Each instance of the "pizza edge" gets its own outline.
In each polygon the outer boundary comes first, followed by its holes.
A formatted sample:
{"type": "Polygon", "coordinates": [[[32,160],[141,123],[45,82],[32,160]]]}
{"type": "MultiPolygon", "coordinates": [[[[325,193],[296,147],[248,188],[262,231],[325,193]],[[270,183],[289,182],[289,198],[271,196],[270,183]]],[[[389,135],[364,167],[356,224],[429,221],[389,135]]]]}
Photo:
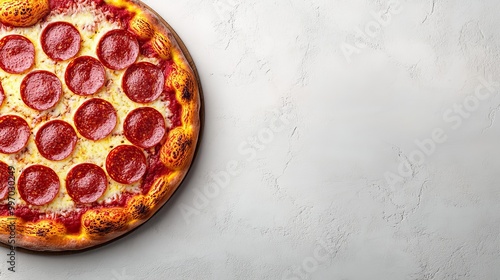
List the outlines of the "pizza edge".
{"type": "Polygon", "coordinates": [[[200,115],[201,109],[201,86],[195,65],[182,41],[169,24],[150,8],[141,2],[133,0],[107,0],[110,4],[117,5],[131,9],[139,14],[130,22],[131,28],[135,21],[140,23],[136,33],[143,31],[148,33],[147,24],[154,28],[153,40],[158,43],[152,45],[156,52],[166,51],[162,56],[171,56],[177,67],[176,71],[169,78],[174,86],[177,100],[182,107],[181,126],[175,127],[168,133],[167,138],[160,151],[160,159],[164,166],[173,171],[168,174],[158,177],[155,181],[147,194],[133,196],[127,203],[126,207],[118,207],[95,209],[88,210],[82,217],[80,234],[68,234],[64,225],[56,220],[46,219],[35,222],[27,222],[19,218],[7,216],[0,217],[0,241],[3,246],[13,246],[35,251],[62,251],[81,250],[104,244],[133,230],[147,221],[167,202],[182,182],[189,170],[196,152],[201,125],[200,115]],[[11,238],[11,229],[14,229],[15,237],[11,238]],[[11,240],[16,242],[10,245],[11,240]]]}

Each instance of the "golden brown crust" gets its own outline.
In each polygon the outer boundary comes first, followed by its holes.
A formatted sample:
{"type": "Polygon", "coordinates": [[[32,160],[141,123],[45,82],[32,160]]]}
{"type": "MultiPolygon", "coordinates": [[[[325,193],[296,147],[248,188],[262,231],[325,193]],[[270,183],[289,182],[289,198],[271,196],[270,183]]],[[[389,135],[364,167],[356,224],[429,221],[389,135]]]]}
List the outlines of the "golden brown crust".
{"type": "Polygon", "coordinates": [[[138,14],[131,20],[130,24],[130,28],[133,33],[137,35],[139,39],[146,40],[151,39],[155,33],[154,28],[150,22],[143,16],[139,14],[138,14]]]}
{"type": "Polygon", "coordinates": [[[125,209],[121,208],[104,208],[106,209],[89,210],[83,215],[82,220],[82,226],[85,232],[91,237],[97,238],[105,236],[113,232],[121,231],[126,227],[128,222],[130,219],[129,213],[125,209]]]}
{"type": "MultiPolygon", "coordinates": [[[[14,219],[15,227],[15,246],[37,251],[59,251],[84,249],[105,243],[130,231],[147,221],[154,213],[160,209],[176,190],[187,173],[194,156],[200,129],[200,111],[201,97],[199,83],[191,60],[186,59],[184,52],[187,52],[174,32],[167,23],[143,4],[135,1],[119,0],[105,0],[109,3],[125,7],[136,14],[130,23],[130,29],[144,40],[151,39],[151,45],[161,58],[172,58],[175,64],[171,77],[167,81],[168,85],[176,91],[176,99],[182,106],[181,126],[172,129],[167,136],[167,140],[161,149],[160,160],[172,171],[165,175],[161,176],[155,181],[147,194],[132,197],[124,208],[119,207],[89,210],[82,217],[82,228],[80,234],[68,234],[64,225],[54,220],[43,220],[36,222],[28,222],[18,218],[14,219]]],[[[12,221],[10,217],[0,217],[0,242],[8,244],[12,221]]]]}
{"type": "Polygon", "coordinates": [[[170,131],[165,144],[162,148],[161,153],[161,159],[164,164],[168,167],[173,170],[178,170],[183,168],[189,163],[190,159],[191,152],[195,145],[193,138],[187,129],[187,127],[179,127],[170,131]]]}
{"type": "Polygon", "coordinates": [[[0,0],[0,18],[3,23],[13,26],[20,27],[25,27],[33,25],[39,21],[42,18],[49,13],[50,9],[49,0],[0,0]]]}
{"type": "Polygon", "coordinates": [[[163,34],[156,31],[153,35],[151,43],[154,50],[160,57],[162,59],[170,59],[171,57],[171,41],[164,35],[163,34]]]}

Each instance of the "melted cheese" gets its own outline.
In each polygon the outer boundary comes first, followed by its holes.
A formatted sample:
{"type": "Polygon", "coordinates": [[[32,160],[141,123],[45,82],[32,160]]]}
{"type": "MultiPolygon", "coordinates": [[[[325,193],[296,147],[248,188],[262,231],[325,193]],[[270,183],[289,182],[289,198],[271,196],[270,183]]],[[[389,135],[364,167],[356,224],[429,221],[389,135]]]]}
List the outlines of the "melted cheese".
{"type": "MultiPolygon", "coordinates": [[[[0,109],[0,115],[14,114],[23,117],[28,123],[32,129],[32,134],[25,149],[15,155],[8,155],[0,154],[0,160],[11,166],[15,167],[17,171],[16,178],[28,166],[35,164],[40,164],[50,167],[59,175],[61,184],[60,192],[50,204],[43,206],[29,206],[44,212],[64,212],[70,210],[74,207],[74,202],[67,193],[65,185],[66,174],[76,165],[82,163],[92,163],[98,165],[106,171],[105,166],[106,157],[113,147],[125,144],[132,144],[123,136],[123,123],[129,112],[143,106],[130,101],[121,88],[121,82],[125,71],[114,71],[106,68],[107,83],[99,92],[91,97],[82,97],[71,92],[65,84],[64,79],[65,70],[71,60],[57,63],[51,60],[42,50],[40,40],[41,31],[51,22],[64,21],[72,23],[80,32],[82,39],[82,47],[78,56],[91,56],[97,58],[96,51],[100,38],[110,30],[123,28],[117,23],[106,21],[106,15],[94,7],[77,6],[63,14],[50,14],[45,22],[28,28],[14,28],[10,30],[0,30],[0,38],[10,34],[20,34],[31,40],[35,47],[35,65],[32,70],[46,70],[56,74],[62,82],[64,94],[57,106],[53,109],[41,112],[28,108],[23,102],[20,95],[20,86],[27,73],[22,75],[11,75],[0,69],[0,79],[5,92],[6,98],[0,109]],[[118,123],[111,135],[104,139],[96,142],[85,139],[77,133],[79,137],[74,153],[67,159],[60,161],[50,161],[41,156],[35,144],[34,137],[41,126],[50,120],[58,119],[66,121],[74,127],[73,118],[74,114],[81,104],[91,98],[102,98],[112,103],[118,114],[118,123]]],[[[110,202],[119,198],[123,192],[140,193],[139,183],[128,185],[119,184],[108,177],[109,181],[108,189],[98,201],[99,203],[110,202]]],[[[152,107],[163,113],[167,122],[167,127],[171,126],[169,119],[171,114],[166,103],[159,100],[146,106],[152,107]]],[[[145,61],[158,64],[157,60],[140,56],[138,61],[145,61]]],[[[17,205],[26,205],[17,192],[15,198],[17,205]]]]}

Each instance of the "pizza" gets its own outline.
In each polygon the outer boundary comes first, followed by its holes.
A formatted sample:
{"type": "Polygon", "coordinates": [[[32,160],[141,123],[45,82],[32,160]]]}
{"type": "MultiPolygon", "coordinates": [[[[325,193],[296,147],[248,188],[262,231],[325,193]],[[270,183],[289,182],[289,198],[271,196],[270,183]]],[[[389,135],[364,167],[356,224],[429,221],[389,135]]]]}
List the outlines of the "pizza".
{"type": "Polygon", "coordinates": [[[19,247],[37,251],[81,250],[108,242],[132,230],[147,221],[171,196],[188,172],[196,150],[200,128],[201,91],[195,68],[182,43],[170,26],[148,7],[136,0],[0,0],[0,242],[11,248],[19,247]]]}

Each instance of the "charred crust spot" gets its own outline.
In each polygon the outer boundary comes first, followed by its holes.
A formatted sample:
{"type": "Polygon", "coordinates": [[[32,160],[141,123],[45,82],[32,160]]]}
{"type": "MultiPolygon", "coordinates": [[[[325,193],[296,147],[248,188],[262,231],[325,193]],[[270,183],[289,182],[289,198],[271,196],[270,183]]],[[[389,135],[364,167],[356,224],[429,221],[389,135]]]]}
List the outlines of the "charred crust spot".
{"type": "Polygon", "coordinates": [[[128,215],[121,209],[109,209],[101,211],[97,210],[87,212],[84,216],[84,220],[83,224],[86,230],[89,234],[94,235],[103,236],[114,232],[119,231],[124,229],[128,221],[128,215]]]}
{"type": "Polygon", "coordinates": [[[138,196],[131,200],[128,207],[129,209],[128,211],[133,219],[144,219],[150,212],[151,211],[150,200],[145,198],[144,196],[138,196]]]}
{"type": "Polygon", "coordinates": [[[98,225],[100,226],[91,227],[91,228],[88,232],[92,234],[105,235],[111,232],[115,229],[115,225],[112,222],[108,221],[106,222],[102,222],[98,225]]]}
{"type": "Polygon", "coordinates": [[[176,90],[177,94],[177,98],[180,103],[184,104],[188,103],[193,100],[196,92],[196,88],[194,80],[192,74],[179,66],[175,65],[172,71],[168,76],[166,81],[166,85],[171,88],[176,90]]]}
{"type": "Polygon", "coordinates": [[[149,211],[149,207],[141,203],[140,204],[134,205],[134,212],[133,210],[134,217],[139,218],[145,217],[148,213],[149,211]]]}
{"type": "Polygon", "coordinates": [[[42,237],[46,237],[46,236],[49,231],[49,229],[45,228],[39,228],[36,233],[37,236],[42,237]]]}
{"type": "Polygon", "coordinates": [[[192,97],[192,95],[188,87],[185,87],[182,92],[182,99],[185,101],[191,101],[192,97]]]}
{"type": "Polygon", "coordinates": [[[48,240],[48,239],[60,237],[66,233],[66,230],[63,224],[56,223],[53,221],[43,220],[35,223],[29,222],[22,223],[18,225],[18,231],[23,233],[23,234],[35,236],[39,238],[48,240]]]}
{"type": "Polygon", "coordinates": [[[183,167],[187,162],[193,143],[193,141],[189,135],[187,135],[183,128],[178,128],[171,131],[168,138],[167,143],[164,147],[164,155],[163,159],[167,166],[173,169],[178,169],[183,167]]]}
{"type": "Polygon", "coordinates": [[[147,213],[148,209],[144,204],[138,204],[140,205],[136,205],[135,208],[137,214],[142,215],[146,213],[147,213]]]}

